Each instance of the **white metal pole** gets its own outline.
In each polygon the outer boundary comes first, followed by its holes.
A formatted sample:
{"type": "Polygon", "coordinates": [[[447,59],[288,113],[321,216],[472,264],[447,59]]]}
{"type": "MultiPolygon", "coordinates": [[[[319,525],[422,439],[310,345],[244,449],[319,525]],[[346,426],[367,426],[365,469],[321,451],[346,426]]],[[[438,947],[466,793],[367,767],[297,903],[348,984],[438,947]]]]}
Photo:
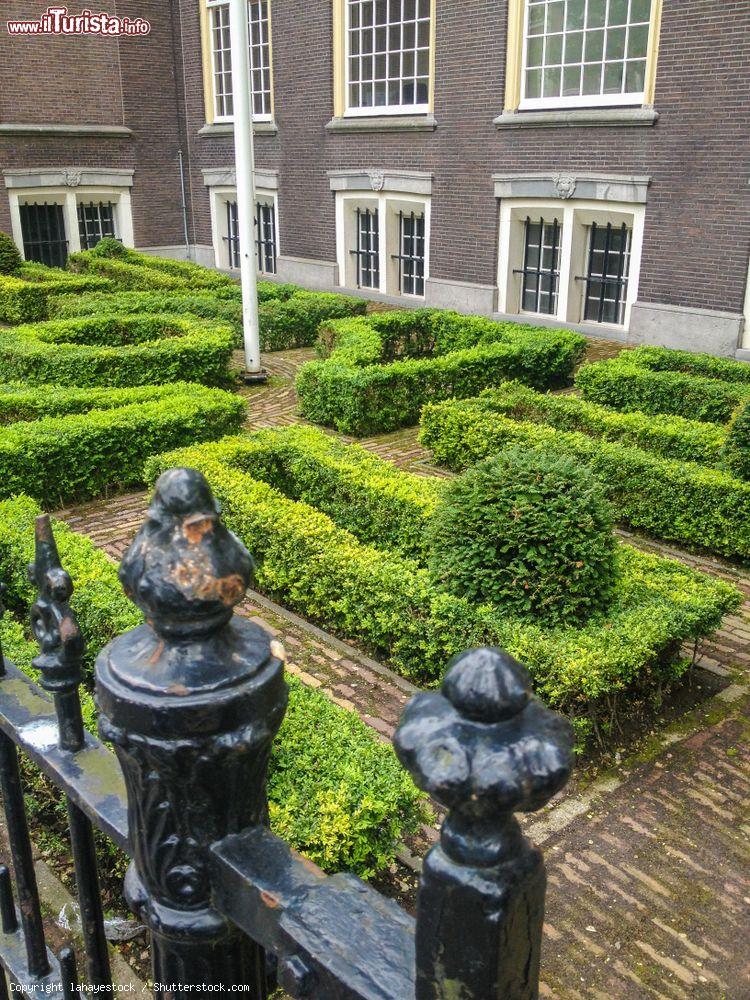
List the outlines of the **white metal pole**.
{"type": "Polygon", "coordinates": [[[253,115],[250,74],[248,8],[248,0],[229,0],[230,24],[236,177],[239,240],[243,310],[243,332],[247,376],[262,377],[260,350],[255,245],[255,195],[254,172],[253,115]]]}

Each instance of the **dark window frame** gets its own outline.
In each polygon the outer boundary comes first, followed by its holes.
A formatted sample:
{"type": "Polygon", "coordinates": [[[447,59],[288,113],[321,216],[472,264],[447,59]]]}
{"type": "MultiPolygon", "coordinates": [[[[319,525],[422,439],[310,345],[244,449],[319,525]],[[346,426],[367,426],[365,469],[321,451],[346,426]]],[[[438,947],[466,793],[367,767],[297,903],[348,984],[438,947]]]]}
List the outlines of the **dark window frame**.
{"type": "Polygon", "coordinates": [[[609,222],[604,228],[593,221],[589,229],[587,274],[581,280],[585,281],[583,312],[583,321],[600,323],[624,326],[629,282],[633,232],[624,221],[621,226],[615,227],[609,222]],[[595,261],[600,254],[602,260],[601,271],[594,271],[595,261]],[[598,245],[597,238],[600,233],[605,233],[602,247],[598,245]],[[620,236],[619,247],[614,245],[616,235],[620,236]],[[610,268],[614,258],[615,270],[610,268]]]}
{"type": "Polygon", "coordinates": [[[413,211],[407,214],[399,210],[399,253],[391,255],[392,259],[398,261],[398,289],[400,294],[423,298],[425,294],[425,279],[427,242],[426,225],[426,212],[418,213],[413,211]],[[421,254],[417,251],[421,242],[421,254]]]}
{"type": "Polygon", "coordinates": [[[520,311],[535,314],[556,316],[559,292],[562,225],[557,218],[547,223],[542,216],[537,222],[527,215],[524,231],[524,263],[522,268],[514,269],[513,273],[522,275],[521,286],[520,311]],[[536,247],[529,240],[532,226],[539,226],[538,258],[535,266],[532,264],[530,251],[536,247]],[[544,257],[546,248],[550,250],[550,266],[545,268],[544,257]],[[534,308],[529,308],[526,304],[528,294],[533,295],[534,308]],[[552,229],[551,241],[548,246],[545,236],[548,227],[552,229]],[[544,310],[541,306],[545,295],[550,308],[544,310]]]}
{"type": "Polygon", "coordinates": [[[379,208],[372,209],[368,208],[364,210],[358,207],[356,213],[357,248],[349,252],[356,258],[356,272],[357,288],[363,288],[374,290],[380,290],[380,255],[379,208]]]}

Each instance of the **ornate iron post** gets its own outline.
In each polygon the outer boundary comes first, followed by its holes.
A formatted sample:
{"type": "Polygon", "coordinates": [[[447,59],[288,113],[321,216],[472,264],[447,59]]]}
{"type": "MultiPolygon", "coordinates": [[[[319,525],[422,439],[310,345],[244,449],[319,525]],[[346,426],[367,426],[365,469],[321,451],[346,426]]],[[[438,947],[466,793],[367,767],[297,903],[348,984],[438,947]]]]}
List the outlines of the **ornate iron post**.
{"type": "Polygon", "coordinates": [[[537,997],[546,879],[542,854],[523,836],[513,812],[538,810],[567,782],[572,764],[572,732],[569,723],[533,698],[526,669],[500,649],[484,648],[465,653],[453,660],[440,692],[419,695],[408,705],[394,740],[397,754],[418,785],[449,810],[439,841],[426,858],[419,891],[416,940],[417,1000],[530,1000],[537,997]]]}
{"type": "Polygon", "coordinates": [[[252,560],[242,543],[221,524],[218,507],[203,476],[192,469],[173,469],[160,477],[146,521],[124,559],[119,573],[126,592],[145,613],[146,623],[109,644],[96,661],[101,736],[114,743],[126,779],[134,860],[125,883],[129,903],[151,928],[154,981],[167,986],[159,993],[168,998],[179,995],[171,986],[247,984],[254,987],[253,997],[266,997],[263,955],[213,908],[206,856],[211,843],[267,820],[266,773],[272,740],[282,721],[288,700],[280,649],[273,649],[264,630],[232,613],[251,581],[252,560]]]}

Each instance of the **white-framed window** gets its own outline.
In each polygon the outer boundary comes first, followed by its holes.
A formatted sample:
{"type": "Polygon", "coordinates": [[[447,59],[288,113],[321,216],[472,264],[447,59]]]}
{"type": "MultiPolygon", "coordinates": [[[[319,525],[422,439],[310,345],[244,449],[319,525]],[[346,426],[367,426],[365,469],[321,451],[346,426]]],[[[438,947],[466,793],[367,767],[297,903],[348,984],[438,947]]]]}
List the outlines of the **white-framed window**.
{"type": "Polygon", "coordinates": [[[424,298],[426,280],[429,275],[430,197],[388,192],[350,192],[338,191],[336,197],[337,223],[337,256],[339,267],[339,280],[342,287],[367,289],[390,295],[418,299],[424,298]]]}
{"type": "Polygon", "coordinates": [[[643,104],[647,82],[653,0],[525,0],[522,51],[521,90],[520,109],[530,109],[643,104]]]}
{"type": "MultiPolygon", "coordinates": [[[[224,270],[238,270],[240,266],[240,234],[239,230],[236,189],[232,187],[211,187],[211,209],[215,262],[217,268],[224,270]]],[[[278,231],[278,199],[276,191],[257,189],[256,193],[255,232],[255,245],[258,274],[276,275],[278,257],[280,253],[278,231]]]]}
{"type": "Polygon", "coordinates": [[[344,0],[345,70],[345,91],[346,115],[363,116],[377,114],[414,114],[427,113],[430,105],[433,0],[344,0]]]}
{"type": "Polygon", "coordinates": [[[498,278],[498,309],[501,313],[551,317],[563,323],[628,327],[632,304],[637,300],[645,218],[645,204],[575,200],[552,202],[535,199],[508,198],[501,200],[498,278]]]}
{"type": "MultiPolygon", "coordinates": [[[[248,21],[249,27],[251,80],[254,121],[272,121],[273,112],[271,48],[270,0],[248,0],[248,21]]],[[[224,0],[205,0],[208,9],[214,122],[229,122],[234,119],[229,4],[224,0]]]]}

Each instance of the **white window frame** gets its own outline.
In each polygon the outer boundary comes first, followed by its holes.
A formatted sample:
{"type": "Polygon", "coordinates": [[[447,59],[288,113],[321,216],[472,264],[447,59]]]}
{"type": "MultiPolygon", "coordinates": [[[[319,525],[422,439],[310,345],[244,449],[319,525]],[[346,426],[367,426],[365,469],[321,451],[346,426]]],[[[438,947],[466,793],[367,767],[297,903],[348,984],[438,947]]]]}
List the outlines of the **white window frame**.
{"type": "MultiPolygon", "coordinates": [[[[224,185],[210,187],[210,208],[213,246],[216,269],[238,273],[238,269],[230,268],[227,255],[227,244],[225,239],[228,235],[227,228],[227,204],[237,200],[237,194],[236,187],[232,185],[224,185]]],[[[262,187],[258,187],[255,192],[256,201],[261,200],[273,205],[274,211],[276,231],[276,255],[277,263],[281,253],[279,218],[278,191],[262,187]]],[[[274,279],[275,275],[269,275],[265,272],[257,271],[258,275],[264,278],[274,279]]]]}
{"type": "Polygon", "coordinates": [[[432,84],[434,68],[434,51],[435,5],[434,0],[429,0],[430,10],[428,56],[429,63],[428,74],[428,98],[426,102],[407,105],[382,105],[362,108],[351,107],[350,102],[350,17],[350,0],[343,0],[344,10],[344,40],[343,53],[344,65],[343,69],[344,91],[344,117],[369,117],[385,115],[424,115],[429,114],[431,107],[432,84]]]}
{"type": "MultiPolygon", "coordinates": [[[[212,105],[213,123],[218,124],[228,124],[234,122],[234,115],[220,115],[218,107],[219,96],[216,86],[215,52],[214,45],[214,16],[213,11],[218,8],[229,7],[229,0],[204,0],[207,12],[207,42],[211,73],[210,80],[210,89],[212,105]]],[[[272,24],[272,5],[271,0],[264,0],[267,4],[268,18],[268,38],[267,42],[268,52],[269,99],[270,107],[269,113],[256,114],[254,110],[254,94],[252,87],[253,66],[252,61],[252,37],[250,25],[251,95],[251,101],[253,108],[252,122],[272,122],[274,118],[274,90],[273,67],[272,24]]],[[[252,0],[248,0],[248,19],[249,17],[249,7],[252,0]]]]}
{"type": "MultiPolygon", "coordinates": [[[[521,0],[523,12],[521,32],[521,65],[519,110],[569,109],[574,108],[627,106],[642,106],[645,100],[649,69],[649,63],[652,58],[653,34],[656,29],[655,20],[656,0],[652,0],[649,24],[649,35],[645,59],[645,68],[644,89],[638,92],[616,94],[580,95],[552,97],[526,98],[527,47],[529,38],[528,30],[530,5],[528,0],[521,0]]],[[[606,67],[606,59],[602,63],[606,67]]]]}
{"type": "Polygon", "coordinates": [[[397,220],[399,210],[423,212],[425,217],[425,247],[424,272],[425,292],[430,272],[431,209],[431,196],[396,192],[360,191],[336,191],[336,222],[337,256],[340,287],[358,291],[355,283],[347,282],[347,276],[351,269],[350,256],[351,247],[347,238],[347,218],[359,207],[377,207],[379,226],[379,266],[380,288],[360,288],[363,293],[377,293],[423,304],[425,296],[412,295],[399,291],[394,280],[394,265],[398,264],[392,260],[392,255],[400,252],[397,236],[389,242],[388,235],[394,224],[394,212],[397,220]]]}
{"type": "MultiPolygon", "coordinates": [[[[565,324],[584,325],[596,329],[621,331],[628,328],[633,304],[637,302],[645,223],[645,204],[591,200],[568,200],[563,203],[545,199],[508,198],[501,201],[500,214],[498,272],[498,311],[503,314],[558,321],[565,324]],[[583,319],[586,282],[575,279],[586,274],[588,245],[587,237],[591,220],[605,226],[609,220],[616,226],[625,221],[632,230],[630,263],[624,319],[623,324],[607,324],[583,319]],[[557,217],[561,225],[560,268],[557,309],[555,314],[525,312],[521,310],[520,284],[522,276],[513,274],[514,269],[520,266],[518,227],[527,217],[551,219],[557,217]]],[[[523,253],[522,238],[520,248],[523,253]]]]}

